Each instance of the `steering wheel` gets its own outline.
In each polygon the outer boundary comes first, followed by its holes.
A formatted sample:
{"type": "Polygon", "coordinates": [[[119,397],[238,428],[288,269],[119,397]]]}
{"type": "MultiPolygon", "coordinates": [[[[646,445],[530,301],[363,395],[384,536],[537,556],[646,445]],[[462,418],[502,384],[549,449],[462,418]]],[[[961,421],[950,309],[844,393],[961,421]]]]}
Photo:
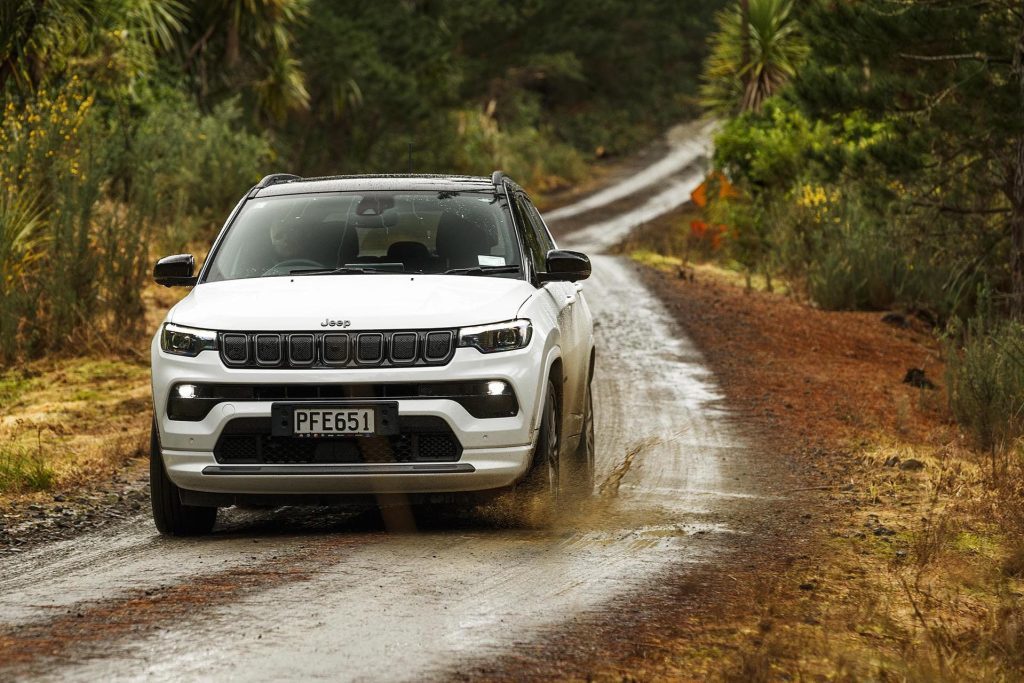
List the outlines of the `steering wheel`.
{"type": "Polygon", "coordinates": [[[295,268],[311,268],[324,269],[327,267],[323,264],[309,259],[289,259],[276,264],[263,273],[262,277],[275,275],[288,274],[288,271],[295,268]]]}

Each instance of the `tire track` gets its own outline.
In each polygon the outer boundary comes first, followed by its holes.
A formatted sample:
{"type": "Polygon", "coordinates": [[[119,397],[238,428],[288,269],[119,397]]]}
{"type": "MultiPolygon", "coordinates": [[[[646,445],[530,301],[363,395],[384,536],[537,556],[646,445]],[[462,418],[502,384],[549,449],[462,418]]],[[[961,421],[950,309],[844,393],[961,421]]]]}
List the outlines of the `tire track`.
{"type": "Polygon", "coordinates": [[[714,559],[730,529],[721,525],[722,512],[753,493],[734,483],[725,463],[746,449],[699,354],[662,305],[638,280],[627,260],[597,254],[619,235],[690,193],[693,174],[677,178],[635,210],[577,232],[560,241],[594,252],[594,276],[584,284],[584,293],[598,321],[599,361],[595,379],[599,476],[613,483],[618,495],[599,498],[588,510],[547,531],[508,528],[499,508],[467,517],[418,517],[418,531],[397,533],[324,509],[228,513],[228,525],[209,538],[182,541],[158,538],[144,520],[4,562],[0,583],[0,676],[61,680],[345,679],[409,680],[451,675],[460,663],[507,654],[512,647],[581,614],[602,610],[612,599],[640,592],[665,569],[714,559]],[[37,654],[12,664],[3,653],[34,648],[37,654]],[[80,626],[108,620],[116,625],[105,630],[80,626]]]}

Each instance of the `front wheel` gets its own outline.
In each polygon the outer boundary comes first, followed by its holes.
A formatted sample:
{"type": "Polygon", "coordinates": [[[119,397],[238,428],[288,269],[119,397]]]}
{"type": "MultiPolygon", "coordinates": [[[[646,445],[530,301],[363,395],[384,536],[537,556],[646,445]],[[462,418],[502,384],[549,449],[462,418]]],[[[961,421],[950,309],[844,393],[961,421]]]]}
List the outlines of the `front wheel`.
{"type": "Polygon", "coordinates": [[[177,536],[191,536],[208,534],[216,523],[217,507],[207,507],[183,505],[180,500],[179,489],[168,477],[163,463],[158,431],[154,420],[151,431],[150,476],[151,500],[154,523],[161,534],[177,536]]]}
{"type": "Polygon", "coordinates": [[[539,433],[530,470],[520,487],[519,504],[529,520],[543,525],[551,522],[558,507],[560,488],[560,457],[559,405],[553,382],[549,380],[547,388],[539,433]]]}
{"type": "Polygon", "coordinates": [[[572,486],[574,494],[581,499],[589,498],[593,493],[595,481],[595,472],[596,446],[592,388],[589,380],[585,390],[583,424],[578,447],[577,447],[574,460],[575,471],[573,475],[572,486]]]}

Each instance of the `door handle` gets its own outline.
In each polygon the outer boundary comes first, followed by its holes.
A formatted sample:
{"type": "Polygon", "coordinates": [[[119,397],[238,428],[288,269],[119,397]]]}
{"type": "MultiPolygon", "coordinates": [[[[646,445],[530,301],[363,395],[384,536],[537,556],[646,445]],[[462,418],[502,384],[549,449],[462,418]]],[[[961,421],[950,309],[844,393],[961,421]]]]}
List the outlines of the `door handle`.
{"type": "Polygon", "coordinates": [[[567,295],[566,298],[566,305],[572,305],[576,303],[577,299],[578,298],[574,295],[567,295]]]}

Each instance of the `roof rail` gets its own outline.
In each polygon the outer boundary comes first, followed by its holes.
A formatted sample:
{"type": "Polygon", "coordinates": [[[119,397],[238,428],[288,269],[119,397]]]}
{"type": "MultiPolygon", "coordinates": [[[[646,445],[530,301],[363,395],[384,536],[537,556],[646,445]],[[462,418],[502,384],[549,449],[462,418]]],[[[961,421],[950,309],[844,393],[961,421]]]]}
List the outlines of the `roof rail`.
{"type": "Polygon", "coordinates": [[[275,173],[264,176],[252,189],[249,196],[252,197],[260,190],[273,185],[303,179],[299,176],[294,174],[284,173],[275,173]]]}
{"type": "Polygon", "coordinates": [[[503,183],[505,177],[504,173],[500,170],[495,170],[492,175],[492,183],[496,188],[500,188],[503,183]]]}

